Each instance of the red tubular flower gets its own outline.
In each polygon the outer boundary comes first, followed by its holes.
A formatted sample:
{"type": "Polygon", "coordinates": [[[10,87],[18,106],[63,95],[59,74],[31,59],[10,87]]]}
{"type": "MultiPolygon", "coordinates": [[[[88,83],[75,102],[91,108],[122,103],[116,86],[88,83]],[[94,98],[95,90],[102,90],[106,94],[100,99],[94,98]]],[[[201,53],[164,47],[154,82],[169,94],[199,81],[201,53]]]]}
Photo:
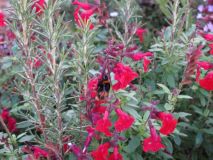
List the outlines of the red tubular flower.
{"type": "Polygon", "coordinates": [[[106,107],[105,106],[101,106],[101,105],[96,102],[98,101],[95,101],[95,106],[96,107],[92,108],[92,112],[94,113],[98,113],[101,114],[105,113],[106,109],[106,107]]]}
{"type": "Polygon", "coordinates": [[[151,59],[150,61],[146,56],[143,61],[143,64],[144,72],[148,72],[148,68],[150,63],[151,63],[151,59]]]}
{"type": "Polygon", "coordinates": [[[11,132],[15,132],[16,130],[16,119],[15,119],[11,117],[9,119],[8,117],[7,126],[9,131],[11,132]]]}
{"type": "Polygon", "coordinates": [[[47,158],[49,154],[46,150],[44,150],[37,146],[28,146],[29,145],[22,147],[21,151],[25,153],[29,153],[33,154],[34,158],[37,159],[41,158],[42,157],[47,158]]]}
{"type": "Polygon", "coordinates": [[[209,34],[203,34],[203,38],[208,41],[213,41],[213,34],[211,34],[207,33],[209,34]]]}
{"type": "Polygon", "coordinates": [[[33,62],[33,68],[36,68],[37,69],[42,66],[43,62],[42,62],[40,57],[38,56],[36,56],[33,62]]]}
{"type": "Polygon", "coordinates": [[[88,83],[88,87],[87,85],[88,89],[88,93],[89,93],[91,98],[95,98],[97,95],[97,91],[98,79],[99,78],[95,77],[91,79],[90,79],[88,83]]]}
{"type": "Polygon", "coordinates": [[[32,147],[32,148],[34,155],[34,157],[38,159],[39,158],[42,156],[43,157],[47,158],[48,156],[48,152],[44,150],[39,147],[35,146],[32,147]]]}
{"type": "Polygon", "coordinates": [[[112,136],[112,134],[109,129],[112,125],[111,121],[108,119],[108,113],[109,115],[108,111],[106,111],[104,116],[103,119],[99,119],[96,124],[96,128],[94,128],[98,131],[103,133],[107,136],[112,136]]]}
{"type": "Polygon", "coordinates": [[[6,26],[5,17],[4,13],[2,12],[0,12],[0,27],[2,27],[6,26]]]}
{"type": "Polygon", "coordinates": [[[146,30],[142,28],[139,28],[137,29],[135,34],[139,37],[140,42],[142,43],[144,39],[143,36],[146,31],[146,30]]]}
{"type": "Polygon", "coordinates": [[[9,111],[7,109],[3,109],[1,114],[0,115],[7,126],[8,129],[11,133],[16,131],[16,120],[12,117],[9,115],[9,111]]]}
{"type": "Polygon", "coordinates": [[[126,52],[132,52],[136,50],[137,48],[138,50],[138,46],[137,45],[133,45],[126,49],[126,52]]]}
{"type": "Polygon", "coordinates": [[[160,129],[160,133],[166,135],[173,133],[173,132],[175,129],[177,124],[177,120],[175,119],[171,113],[160,112],[157,114],[158,118],[162,121],[162,127],[160,129]]]}
{"type": "Polygon", "coordinates": [[[213,69],[213,63],[211,63],[203,61],[199,61],[198,63],[197,61],[197,65],[196,78],[196,82],[199,82],[201,72],[201,68],[205,70],[208,70],[213,69]]]}
{"type": "Polygon", "coordinates": [[[161,137],[159,135],[158,136],[154,127],[152,127],[151,129],[150,127],[151,136],[145,139],[144,138],[143,147],[143,151],[146,152],[156,152],[163,148],[165,148],[165,147],[161,142],[161,137]]]}
{"type": "Polygon", "coordinates": [[[32,8],[33,10],[35,7],[35,11],[37,15],[41,15],[42,14],[45,7],[45,0],[34,0],[34,5],[33,3],[32,8]]]}
{"type": "Polygon", "coordinates": [[[213,54],[213,43],[211,44],[209,44],[210,50],[209,52],[212,56],[213,54]]]}
{"type": "Polygon", "coordinates": [[[3,108],[2,111],[1,116],[4,121],[7,121],[8,120],[10,116],[9,115],[9,111],[5,108],[3,108]]]}
{"type": "Polygon", "coordinates": [[[70,140],[70,136],[65,136],[64,138],[63,136],[63,141],[64,145],[63,143],[63,149],[64,153],[68,152],[70,149],[69,145],[68,147],[68,143],[70,140]]]}
{"type": "Polygon", "coordinates": [[[86,129],[88,133],[87,137],[84,144],[83,153],[86,153],[88,147],[92,140],[93,136],[95,133],[95,129],[90,126],[89,125],[86,129]]]}
{"type": "Polygon", "coordinates": [[[160,136],[156,136],[155,138],[151,136],[149,137],[145,139],[144,138],[143,147],[143,151],[146,152],[156,152],[160,150],[161,148],[165,148],[165,147],[161,142],[161,138],[160,136]]]}
{"type": "Polygon", "coordinates": [[[118,146],[115,146],[113,152],[110,156],[108,160],[123,160],[123,158],[121,154],[120,154],[118,150],[118,146]]]}
{"type": "MultiPolygon", "coordinates": [[[[12,31],[8,30],[6,33],[7,36],[9,40],[14,40],[16,37],[14,33],[12,31]]],[[[0,23],[1,23],[1,22],[0,21],[0,23]]]]}
{"type": "Polygon", "coordinates": [[[115,111],[118,117],[118,119],[115,123],[115,125],[114,125],[117,132],[121,132],[126,130],[129,129],[134,122],[134,118],[121,110],[122,109],[116,109],[115,111]]]}
{"type": "Polygon", "coordinates": [[[70,147],[70,149],[78,159],[79,160],[80,159],[82,155],[82,151],[81,150],[77,145],[73,144],[72,144],[68,146],[70,147]]]}
{"type": "Polygon", "coordinates": [[[96,150],[91,152],[91,156],[95,159],[93,160],[108,160],[108,150],[110,147],[110,143],[108,142],[105,143],[99,146],[96,150]]]}
{"type": "Polygon", "coordinates": [[[132,54],[128,54],[126,55],[132,59],[132,60],[137,61],[144,59],[146,57],[152,57],[153,55],[153,53],[152,52],[148,52],[142,53],[144,52],[140,52],[132,54]]]}
{"type": "MultiPolygon", "coordinates": [[[[74,14],[74,19],[77,25],[80,27],[84,26],[85,25],[81,23],[87,23],[87,22],[89,19],[95,12],[97,8],[97,7],[90,5],[92,4],[80,2],[76,0],[73,3],[73,5],[77,5],[79,6],[75,9],[74,14]],[[84,10],[81,10],[82,9],[84,10]]],[[[92,24],[90,24],[90,29],[93,29],[94,27],[94,25],[92,24]]]]}
{"type": "Polygon", "coordinates": [[[73,0],[75,1],[71,3],[74,5],[78,5],[78,7],[80,7],[84,9],[84,10],[88,10],[92,8],[93,6],[93,5],[88,3],[80,2],[77,0],[73,0]]]}
{"type": "Polygon", "coordinates": [[[213,89],[213,71],[209,72],[208,72],[206,76],[202,79],[199,80],[199,83],[202,88],[208,91],[212,91],[213,89]]]}
{"type": "Polygon", "coordinates": [[[213,69],[213,63],[211,63],[203,61],[198,61],[200,62],[197,62],[198,67],[205,69],[203,70],[208,70],[213,69]]]}
{"type": "Polygon", "coordinates": [[[125,89],[129,83],[137,77],[138,77],[138,74],[132,70],[129,66],[126,66],[121,63],[117,63],[114,68],[113,71],[115,75],[115,80],[117,80],[117,83],[112,86],[113,90],[125,89]]]}

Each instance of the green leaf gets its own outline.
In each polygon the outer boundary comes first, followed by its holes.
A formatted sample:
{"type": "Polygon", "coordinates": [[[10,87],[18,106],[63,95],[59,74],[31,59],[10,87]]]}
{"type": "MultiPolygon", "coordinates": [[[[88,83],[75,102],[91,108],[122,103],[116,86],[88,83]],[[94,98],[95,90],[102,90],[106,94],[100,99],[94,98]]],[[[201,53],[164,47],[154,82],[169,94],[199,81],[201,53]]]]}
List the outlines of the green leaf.
{"type": "Polygon", "coordinates": [[[150,111],[146,111],[143,116],[143,120],[145,123],[148,119],[150,115],[150,111]]]}
{"type": "Polygon", "coordinates": [[[166,145],[167,152],[168,151],[171,155],[173,152],[173,146],[171,142],[168,138],[164,138],[163,140],[165,145],[166,145]]]}
{"type": "Polygon", "coordinates": [[[128,145],[125,147],[124,146],[124,150],[128,153],[133,153],[136,149],[139,145],[140,147],[140,139],[141,141],[140,136],[136,136],[134,137],[130,140],[128,145]]]}
{"type": "Polygon", "coordinates": [[[172,31],[171,27],[167,27],[165,30],[164,34],[164,38],[167,42],[171,37],[172,33],[172,31]]]}
{"type": "Polygon", "coordinates": [[[10,67],[11,65],[12,67],[12,58],[10,57],[6,57],[8,56],[4,57],[0,60],[0,63],[2,63],[1,68],[2,69],[6,69],[10,67]]]}
{"type": "Polygon", "coordinates": [[[168,103],[167,102],[164,106],[165,109],[167,110],[171,110],[175,107],[174,106],[168,103]]]}
{"type": "Polygon", "coordinates": [[[130,114],[135,118],[137,119],[141,119],[141,117],[135,109],[128,107],[124,107],[124,109],[123,107],[124,111],[128,112],[130,114]]]}
{"type": "Polygon", "coordinates": [[[207,134],[213,135],[213,128],[208,128],[210,129],[202,129],[203,132],[207,134]]]}
{"type": "Polygon", "coordinates": [[[177,116],[182,118],[183,117],[190,116],[191,114],[190,113],[182,112],[178,112],[177,114],[179,115],[177,116]]]}
{"type": "Polygon", "coordinates": [[[200,131],[199,133],[197,133],[195,140],[195,145],[197,148],[202,144],[203,140],[203,135],[200,131]]]}
{"type": "Polygon", "coordinates": [[[182,99],[194,99],[190,96],[186,95],[178,95],[177,98],[182,99]]]}
{"type": "Polygon", "coordinates": [[[171,93],[168,87],[163,84],[158,83],[157,85],[162,88],[165,93],[170,94],[171,94],[171,93]]]}
{"type": "Polygon", "coordinates": [[[175,79],[173,75],[168,75],[167,78],[167,82],[169,86],[174,88],[175,86],[175,79]]]}
{"type": "Polygon", "coordinates": [[[18,139],[22,137],[28,133],[25,132],[20,134],[17,136],[17,140],[18,139]]]}
{"type": "Polygon", "coordinates": [[[33,135],[27,135],[23,137],[18,140],[19,142],[23,142],[30,141],[36,137],[33,135]]]}
{"type": "Polygon", "coordinates": [[[17,123],[17,128],[25,128],[29,127],[33,125],[31,122],[27,121],[25,121],[17,123]]]}
{"type": "Polygon", "coordinates": [[[133,155],[132,153],[132,158],[135,160],[143,160],[143,158],[140,154],[136,153],[134,153],[133,155]]]}
{"type": "Polygon", "coordinates": [[[175,134],[173,138],[176,145],[180,146],[181,142],[181,140],[180,136],[176,135],[175,134]]]}

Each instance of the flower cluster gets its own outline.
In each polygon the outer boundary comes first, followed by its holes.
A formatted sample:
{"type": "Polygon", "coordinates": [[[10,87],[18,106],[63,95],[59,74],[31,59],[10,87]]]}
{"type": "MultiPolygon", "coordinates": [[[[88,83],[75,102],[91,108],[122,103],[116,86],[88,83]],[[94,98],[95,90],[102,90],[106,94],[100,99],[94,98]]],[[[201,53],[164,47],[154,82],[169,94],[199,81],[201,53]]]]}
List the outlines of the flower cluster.
{"type": "Polygon", "coordinates": [[[15,132],[17,130],[16,127],[16,119],[10,116],[10,115],[9,111],[5,108],[3,109],[2,110],[2,111],[0,115],[7,127],[10,132],[15,132]]]}
{"type": "Polygon", "coordinates": [[[175,129],[178,122],[171,113],[168,113],[160,111],[156,108],[156,104],[153,103],[151,107],[144,107],[143,110],[149,110],[151,115],[149,119],[148,120],[148,124],[150,131],[150,137],[144,139],[143,146],[143,151],[146,152],[156,152],[160,150],[165,148],[166,147],[162,144],[160,135],[158,135],[158,134],[152,123],[151,119],[155,120],[160,121],[162,125],[159,131],[162,135],[168,136],[169,134],[173,133],[175,129]]]}
{"type": "Polygon", "coordinates": [[[110,144],[111,143],[107,142],[103,144],[98,147],[95,151],[91,152],[91,154],[94,159],[95,160],[122,160],[123,158],[121,154],[120,154],[118,150],[118,146],[114,146],[113,149],[113,153],[109,154],[108,150],[110,149],[110,144]]]}
{"type": "Polygon", "coordinates": [[[24,153],[28,153],[29,155],[28,154],[27,160],[40,159],[41,157],[46,158],[48,158],[49,154],[46,150],[39,148],[41,147],[35,146],[31,146],[27,145],[27,146],[22,147],[22,152],[24,153]]]}
{"type": "MultiPolygon", "coordinates": [[[[212,91],[213,89],[213,63],[204,61],[198,61],[197,63],[197,67],[196,80],[202,88],[208,91],[212,91]],[[202,69],[208,72],[207,73],[203,78],[200,78],[201,70],[202,69]]],[[[207,42],[210,42],[209,46],[210,48],[210,52],[209,50],[210,55],[208,56],[212,56],[213,50],[212,51],[213,47],[212,49],[213,41],[213,34],[208,33],[206,34],[202,34],[202,35],[207,42]]]]}
{"type": "Polygon", "coordinates": [[[35,10],[35,13],[39,16],[43,14],[45,7],[45,0],[34,0],[34,2],[32,6],[32,10],[36,9],[35,10]]]}
{"type": "MultiPolygon", "coordinates": [[[[75,1],[71,3],[74,5],[77,5],[77,7],[74,12],[74,19],[76,23],[79,27],[83,27],[83,26],[87,25],[88,21],[93,14],[94,16],[94,14],[97,10],[97,5],[92,4],[88,3],[80,2],[77,0],[73,0],[75,1]]],[[[94,25],[92,24],[90,24],[89,28],[92,29],[94,28],[94,25]]]]}

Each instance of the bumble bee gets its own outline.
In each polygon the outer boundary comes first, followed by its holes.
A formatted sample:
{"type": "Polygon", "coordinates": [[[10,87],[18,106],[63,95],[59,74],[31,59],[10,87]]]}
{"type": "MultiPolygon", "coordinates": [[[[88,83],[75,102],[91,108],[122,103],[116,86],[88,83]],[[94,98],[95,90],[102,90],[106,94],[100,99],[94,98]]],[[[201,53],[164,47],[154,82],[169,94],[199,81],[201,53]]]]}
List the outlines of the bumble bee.
{"type": "Polygon", "coordinates": [[[107,97],[108,97],[110,89],[110,82],[108,77],[105,73],[100,80],[99,79],[97,90],[98,94],[97,98],[98,100],[100,99],[102,100],[106,98],[107,97]]]}

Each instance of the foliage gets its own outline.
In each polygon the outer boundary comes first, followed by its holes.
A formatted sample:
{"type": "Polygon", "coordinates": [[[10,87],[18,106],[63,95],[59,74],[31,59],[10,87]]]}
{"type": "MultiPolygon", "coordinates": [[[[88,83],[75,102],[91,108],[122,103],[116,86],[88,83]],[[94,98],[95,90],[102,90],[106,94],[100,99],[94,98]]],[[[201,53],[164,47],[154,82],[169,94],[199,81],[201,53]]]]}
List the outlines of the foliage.
{"type": "Polygon", "coordinates": [[[135,159],[139,160],[146,159],[195,159],[209,160],[213,155],[212,136],[213,132],[212,91],[207,91],[199,85],[198,72],[198,62],[208,61],[210,65],[208,71],[204,68],[201,73],[201,78],[212,70],[213,56],[209,54],[208,40],[196,30],[193,17],[193,11],[190,0],[177,0],[173,1],[157,0],[158,13],[165,16],[165,21],[157,28],[149,22],[145,30],[143,25],[144,21],[155,15],[147,15],[144,19],[141,15],[141,11],[136,1],[132,0],[95,1],[90,3],[75,0],[74,2],[63,0],[46,1],[22,0],[11,0],[12,9],[8,11],[10,15],[7,19],[7,26],[12,30],[16,37],[13,43],[12,55],[1,58],[0,104],[1,108],[0,123],[2,127],[0,131],[0,157],[12,159],[76,159],[80,160],[87,159],[112,159],[116,160],[125,159],[135,159]],[[10,130],[8,117],[16,119],[16,130],[10,130]],[[153,30],[157,30],[157,34],[148,34],[149,27],[153,30]],[[166,26],[162,27],[166,21],[166,26]]]}

